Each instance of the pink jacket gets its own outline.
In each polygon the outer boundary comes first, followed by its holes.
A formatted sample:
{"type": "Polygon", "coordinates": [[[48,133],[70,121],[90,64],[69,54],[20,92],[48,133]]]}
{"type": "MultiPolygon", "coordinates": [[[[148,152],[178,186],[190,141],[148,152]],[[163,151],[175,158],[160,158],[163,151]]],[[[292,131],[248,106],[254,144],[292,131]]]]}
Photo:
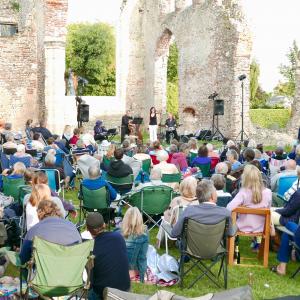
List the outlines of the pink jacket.
{"type": "Polygon", "coordinates": [[[188,165],[187,161],[186,156],[184,153],[180,152],[176,153],[175,153],[172,155],[171,162],[172,163],[178,167],[179,167],[181,171],[187,169],[188,165]]]}
{"type": "MultiPolygon", "coordinates": [[[[231,211],[235,209],[236,207],[241,206],[252,208],[270,208],[272,201],[272,193],[270,189],[265,188],[262,192],[262,201],[256,205],[252,201],[252,191],[249,189],[241,188],[240,190],[233,200],[227,205],[227,209],[231,211]]],[[[248,232],[262,232],[264,228],[265,217],[256,215],[242,214],[238,216],[237,222],[237,226],[239,231],[248,232]]]]}

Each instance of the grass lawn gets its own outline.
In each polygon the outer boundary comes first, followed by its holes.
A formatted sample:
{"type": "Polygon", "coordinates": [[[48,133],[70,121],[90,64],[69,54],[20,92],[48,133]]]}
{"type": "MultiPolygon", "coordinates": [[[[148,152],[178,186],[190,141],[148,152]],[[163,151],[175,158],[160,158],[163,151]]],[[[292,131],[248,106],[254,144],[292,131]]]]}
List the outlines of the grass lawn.
{"type": "Polygon", "coordinates": [[[288,109],[250,109],[250,113],[249,111],[251,121],[255,124],[261,126],[259,127],[275,129],[276,128],[282,128],[286,127],[288,120],[289,122],[290,116],[290,110],[288,109]]]}
{"type": "MultiPolygon", "coordinates": [[[[228,279],[228,288],[233,288],[247,285],[249,281],[249,273],[253,273],[253,284],[252,286],[255,299],[269,299],[280,296],[289,295],[300,295],[300,286],[299,284],[300,276],[295,279],[290,279],[289,276],[295,271],[299,264],[291,262],[288,268],[288,275],[283,277],[277,275],[264,268],[258,266],[250,267],[234,266],[229,268],[228,279]]],[[[164,288],[137,283],[132,285],[132,291],[137,293],[146,294],[153,294],[159,289],[166,289],[172,292],[189,297],[196,297],[207,293],[219,291],[213,284],[206,279],[203,279],[190,289],[185,288],[181,289],[177,285],[172,287],[164,288]]],[[[256,254],[252,253],[250,249],[250,239],[246,238],[242,238],[240,241],[240,252],[242,257],[251,258],[246,260],[246,264],[258,264],[256,258],[256,254]]],[[[67,191],[65,197],[67,199],[72,199],[75,205],[79,204],[77,197],[77,191],[67,191]]],[[[170,254],[176,258],[179,258],[179,253],[175,246],[169,243],[170,249],[170,254]]],[[[9,266],[5,275],[18,276],[18,272],[13,266],[9,266]]],[[[197,274],[197,270],[195,269],[185,280],[185,287],[189,284],[197,274]]],[[[276,257],[276,253],[270,252],[269,266],[277,264],[276,257]]],[[[154,245],[156,240],[157,229],[154,229],[150,232],[151,244],[154,245]]],[[[160,255],[164,253],[164,243],[162,243],[162,247],[159,251],[160,255]]]]}

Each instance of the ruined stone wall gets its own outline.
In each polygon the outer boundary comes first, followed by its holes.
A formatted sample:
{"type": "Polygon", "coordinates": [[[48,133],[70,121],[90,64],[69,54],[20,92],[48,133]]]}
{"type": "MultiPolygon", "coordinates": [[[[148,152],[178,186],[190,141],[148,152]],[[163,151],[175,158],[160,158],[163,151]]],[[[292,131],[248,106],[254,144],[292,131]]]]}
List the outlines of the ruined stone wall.
{"type": "Polygon", "coordinates": [[[0,118],[13,123],[16,130],[24,127],[25,120],[28,118],[37,118],[38,112],[37,93],[38,95],[37,72],[38,67],[37,62],[37,46],[36,37],[37,35],[35,23],[35,11],[33,8],[33,1],[29,0],[23,0],[19,11],[12,9],[11,1],[5,0],[0,0],[0,22],[7,23],[15,23],[19,25],[19,33],[13,36],[5,37],[0,37],[0,118]],[[22,22],[22,15],[26,9],[31,12],[26,17],[26,22],[22,22]]]}
{"type": "MultiPolygon", "coordinates": [[[[247,79],[245,83],[245,124],[247,129],[249,122],[248,112],[249,108],[249,72],[251,48],[251,38],[242,13],[237,1],[231,0],[222,1],[202,0],[193,1],[192,5],[186,5],[191,1],[177,0],[155,0],[151,1],[141,0],[136,2],[129,12],[123,11],[123,21],[125,13],[131,13],[130,18],[132,24],[143,26],[143,31],[136,35],[129,32],[130,61],[128,76],[121,80],[127,80],[127,90],[121,96],[126,98],[127,108],[139,103],[138,111],[147,119],[149,108],[154,105],[164,112],[166,108],[166,70],[170,44],[174,39],[179,51],[179,102],[180,118],[179,122],[184,124],[183,130],[192,130],[210,127],[212,116],[212,103],[207,97],[216,90],[219,94],[221,99],[225,99],[225,115],[218,118],[223,134],[233,137],[239,133],[240,126],[241,100],[241,90],[240,83],[237,77],[242,74],[247,74],[247,79]],[[197,116],[189,121],[183,118],[183,109],[188,106],[194,108],[197,116]],[[137,78],[142,78],[138,85],[139,89],[145,91],[145,95],[142,99],[142,93],[137,93],[137,78]]],[[[138,31],[138,26],[133,29],[138,31]]]]}

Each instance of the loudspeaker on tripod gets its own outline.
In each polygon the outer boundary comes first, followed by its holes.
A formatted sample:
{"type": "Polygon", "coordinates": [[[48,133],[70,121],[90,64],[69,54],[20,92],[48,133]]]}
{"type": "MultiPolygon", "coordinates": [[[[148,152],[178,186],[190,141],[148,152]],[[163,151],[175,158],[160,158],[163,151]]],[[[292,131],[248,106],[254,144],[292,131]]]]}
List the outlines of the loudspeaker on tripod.
{"type": "Polygon", "coordinates": [[[218,99],[220,100],[215,100],[214,103],[214,115],[224,115],[224,100],[218,99]]]}
{"type": "Polygon", "coordinates": [[[89,105],[85,104],[80,104],[79,106],[78,104],[77,111],[77,122],[89,122],[89,105]]]}

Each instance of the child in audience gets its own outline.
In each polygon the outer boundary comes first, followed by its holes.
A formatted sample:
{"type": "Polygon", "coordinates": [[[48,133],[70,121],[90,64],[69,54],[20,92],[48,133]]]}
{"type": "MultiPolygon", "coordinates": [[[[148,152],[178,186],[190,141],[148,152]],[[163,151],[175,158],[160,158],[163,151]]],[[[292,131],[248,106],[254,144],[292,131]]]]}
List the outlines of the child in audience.
{"type": "Polygon", "coordinates": [[[127,251],[129,264],[129,273],[131,281],[137,281],[144,282],[144,278],[147,268],[147,253],[149,241],[148,235],[146,231],[146,228],[143,223],[143,219],[141,213],[137,207],[130,207],[126,212],[121,227],[122,231],[126,244],[127,251]]]}

